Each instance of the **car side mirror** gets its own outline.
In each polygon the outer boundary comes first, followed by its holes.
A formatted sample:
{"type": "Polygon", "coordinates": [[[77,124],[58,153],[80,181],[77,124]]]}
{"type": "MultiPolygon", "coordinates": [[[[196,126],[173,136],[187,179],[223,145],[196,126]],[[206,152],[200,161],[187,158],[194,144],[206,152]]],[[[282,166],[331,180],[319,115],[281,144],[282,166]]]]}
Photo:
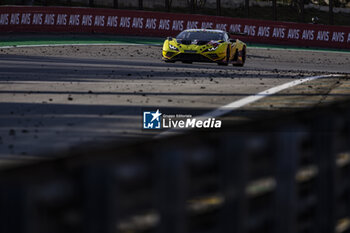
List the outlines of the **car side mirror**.
{"type": "Polygon", "coordinates": [[[167,40],[172,41],[174,39],[171,37],[167,37],[167,40]]]}

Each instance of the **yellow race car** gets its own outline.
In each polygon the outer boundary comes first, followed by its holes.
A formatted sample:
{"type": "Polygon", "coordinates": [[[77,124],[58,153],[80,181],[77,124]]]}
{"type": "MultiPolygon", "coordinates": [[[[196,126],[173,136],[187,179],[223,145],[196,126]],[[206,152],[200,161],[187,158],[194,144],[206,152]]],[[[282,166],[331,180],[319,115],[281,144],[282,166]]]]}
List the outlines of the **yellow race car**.
{"type": "Polygon", "coordinates": [[[222,30],[204,29],[189,29],[183,31],[176,36],[176,38],[168,37],[163,44],[162,55],[162,59],[166,62],[171,62],[180,61],[184,63],[201,62],[214,62],[220,65],[225,65],[232,64],[235,66],[243,66],[246,60],[246,44],[238,39],[230,39],[230,34],[222,30]]]}

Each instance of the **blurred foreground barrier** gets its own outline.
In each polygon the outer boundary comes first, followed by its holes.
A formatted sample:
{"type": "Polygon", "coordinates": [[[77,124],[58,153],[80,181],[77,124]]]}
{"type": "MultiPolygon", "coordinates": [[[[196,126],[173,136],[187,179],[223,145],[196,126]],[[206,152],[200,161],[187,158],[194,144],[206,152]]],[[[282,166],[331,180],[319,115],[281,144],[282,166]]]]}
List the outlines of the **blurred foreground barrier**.
{"type": "Polygon", "coordinates": [[[143,11],[136,11],[112,9],[76,8],[62,7],[32,7],[0,6],[0,32],[41,32],[46,33],[50,32],[55,33],[63,32],[74,33],[107,33],[124,35],[164,37],[171,36],[175,36],[183,30],[193,28],[210,28],[239,33],[244,33],[248,36],[235,36],[238,38],[247,42],[283,45],[304,46],[332,48],[350,49],[350,27],[281,22],[275,21],[245,19],[202,15],[180,14],[143,11]]]}
{"type": "Polygon", "coordinates": [[[0,171],[0,232],[23,233],[75,233],[79,232],[94,233],[133,232],[178,233],[259,232],[278,233],[315,232],[319,233],[350,232],[350,103],[337,106],[329,107],[316,112],[298,113],[294,119],[285,118],[259,122],[252,122],[247,125],[213,132],[194,132],[183,135],[143,143],[135,146],[117,147],[103,145],[99,148],[87,149],[81,148],[63,158],[0,171]]]}

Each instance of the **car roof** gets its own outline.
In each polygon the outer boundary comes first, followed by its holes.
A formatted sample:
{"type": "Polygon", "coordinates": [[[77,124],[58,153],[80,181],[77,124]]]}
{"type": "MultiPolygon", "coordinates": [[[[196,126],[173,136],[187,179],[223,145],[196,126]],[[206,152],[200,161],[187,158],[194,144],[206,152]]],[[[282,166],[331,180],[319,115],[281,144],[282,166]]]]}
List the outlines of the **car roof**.
{"type": "Polygon", "coordinates": [[[188,32],[203,32],[218,33],[224,33],[226,32],[221,30],[215,29],[187,29],[183,31],[188,32]]]}

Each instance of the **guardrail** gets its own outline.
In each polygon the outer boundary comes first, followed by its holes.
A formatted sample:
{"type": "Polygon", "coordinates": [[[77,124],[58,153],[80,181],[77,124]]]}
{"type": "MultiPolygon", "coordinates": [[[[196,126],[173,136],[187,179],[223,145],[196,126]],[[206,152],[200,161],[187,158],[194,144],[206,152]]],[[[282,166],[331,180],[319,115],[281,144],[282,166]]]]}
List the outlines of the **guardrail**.
{"type": "MultiPolygon", "coordinates": [[[[15,1],[2,0],[0,4],[11,4],[34,5],[42,5],[46,6],[51,5],[61,5],[70,6],[75,5],[92,7],[101,6],[118,9],[118,8],[129,7],[138,8],[140,11],[146,8],[150,9],[161,8],[166,11],[170,12],[172,9],[180,7],[184,9],[188,9],[190,13],[197,13],[204,8],[214,10],[218,16],[222,14],[222,9],[233,8],[240,8],[244,10],[246,18],[250,16],[250,5],[261,5],[272,6],[272,19],[276,21],[278,18],[278,6],[283,5],[287,5],[298,17],[299,21],[305,22],[305,10],[308,6],[306,1],[300,1],[294,0],[286,1],[278,0],[273,0],[272,3],[267,1],[263,2],[259,1],[259,2],[248,0],[222,1],[223,0],[184,0],[180,1],[164,0],[139,0],[135,1],[117,0],[61,0],[57,1],[47,0],[13,0],[15,1]]],[[[322,4],[328,8],[328,21],[330,25],[334,24],[334,11],[336,12],[337,8],[333,11],[334,6],[342,6],[344,10],[350,1],[346,0],[341,1],[337,0],[332,0],[327,2],[321,2],[311,1],[315,7],[320,7],[322,4]]]]}
{"type": "Polygon", "coordinates": [[[229,232],[267,232],[278,233],[315,232],[321,233],[342,232],[349,232],[350,220],[350,103],[344,103],[314,112],[296,113],[298,117],[278,118],[267,121],[252,122],[248,125],[211,132],[194,132],[181,135],[124,147],[114,147],[110,145],[101,145],[100,149],[80,148],[62,158],[0,171],[0,232],[25,233],[87,232],[92,233],[132,232],[192,233],[229,232]]]}

